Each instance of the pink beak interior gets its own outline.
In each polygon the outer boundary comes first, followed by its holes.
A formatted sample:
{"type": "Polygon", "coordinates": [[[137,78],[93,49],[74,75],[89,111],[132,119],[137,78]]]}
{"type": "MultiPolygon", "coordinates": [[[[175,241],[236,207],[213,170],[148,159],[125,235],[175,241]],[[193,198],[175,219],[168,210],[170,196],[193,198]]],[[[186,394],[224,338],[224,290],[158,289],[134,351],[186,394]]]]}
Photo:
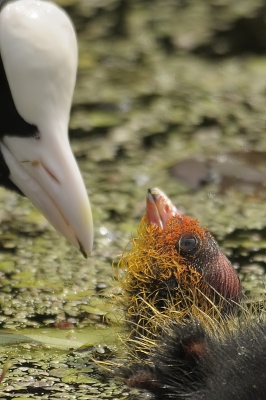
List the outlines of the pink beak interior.
{"type": "Polygon", "coordinates": [[[146,201],[146,215],[148,220],[150,224],[152,223],[158,226],[159,228],[164,229],[170,217],[171,217],[177,214],[180,214],[177,209],[170,200],[162,191],[157,188],[148,189],[146,201]]]}

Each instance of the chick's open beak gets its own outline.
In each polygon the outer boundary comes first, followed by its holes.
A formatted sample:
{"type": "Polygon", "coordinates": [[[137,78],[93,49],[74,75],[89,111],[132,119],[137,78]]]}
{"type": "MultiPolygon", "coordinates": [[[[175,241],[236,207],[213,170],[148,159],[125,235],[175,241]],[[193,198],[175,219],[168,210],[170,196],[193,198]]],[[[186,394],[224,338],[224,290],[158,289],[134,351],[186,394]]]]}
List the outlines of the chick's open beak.
{"type": "Polygon", "coordinates": [[[146,215],[149,223],[152,223],[156,225],[163,230],[166,225],[169,218],[177,214],[179,214],[177,209],[166,195],[162,191],[157,188],[148,189],[146,201],[146,215]]]}

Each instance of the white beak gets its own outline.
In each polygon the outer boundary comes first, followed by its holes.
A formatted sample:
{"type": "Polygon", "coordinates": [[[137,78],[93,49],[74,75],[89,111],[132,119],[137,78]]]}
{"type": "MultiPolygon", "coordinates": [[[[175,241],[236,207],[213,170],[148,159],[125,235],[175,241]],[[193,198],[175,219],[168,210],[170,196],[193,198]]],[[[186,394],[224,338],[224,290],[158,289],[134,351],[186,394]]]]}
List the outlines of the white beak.
{"type": "Polygon", "coordinates": [[[91,211],[89,201],[81,175],[71,150],[68,141],[64,143],[60,142],[60,147],[53,144],[52,146],[41,139],[18,138],[4,137],[4,143],[0,144],[1,149],[3,156],[10,171],[10,179],[31,201],[43,214],[47,219],[67,240],[81,251],[85,257],[91,253],[93,241],[93,225],[91,211]]]}
{"type": "Polygon", "coordinates": [[[32,202],[45,216],[57,230],[61,233],[86,256],[91,253],[93,240],[93,226],[90,205],[83,181],[70,147],[68,139],[68,126],[71,103],[75,84],[77,64],[77,47],[75,33],[71,23],[66,14],[59,8],[51,3],[37,0],[22,0],[6,4],[0,14],[0,51],[9,85],[16,108],[21,117],[30,124],[36,126],[36,134],[32,137],[23,137],[19,133],[11,136],[8,131],[0,144],[1,151],[10,172],[10,179],[32,202]]]}

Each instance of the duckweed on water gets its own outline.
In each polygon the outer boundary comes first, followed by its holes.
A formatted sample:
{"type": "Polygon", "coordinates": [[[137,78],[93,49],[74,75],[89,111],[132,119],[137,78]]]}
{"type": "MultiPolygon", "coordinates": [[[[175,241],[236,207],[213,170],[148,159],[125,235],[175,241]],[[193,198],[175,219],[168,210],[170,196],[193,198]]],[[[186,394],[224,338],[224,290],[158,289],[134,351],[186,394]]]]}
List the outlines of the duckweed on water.
{"type": "Polygon", "coordinates": [[[236,2],[198,1],[183,7],[177,2],[157,0],[153,2],[114,0],[91,2],[84,0],[59,0],[72,16],[78,32],[80,51],[79,70],[70,125],[70,137],[91,199],[95,226],[95,243],[92,257],[85,260],[57,234],[27,200],[1,189],[0,264],[0,326],[45,344],[41,346],[32,342],[0,347],[2,367],[9,356],[12,362],[0,392],[1,398],[76,399],[110,398],[115,399],[138,398],[137,394],[112,378],[93,362],[90,352],[78,353],[68,350],[73,343],[109,345],[110,353],[101,356],[105,361],[122,356],[117,335],[121,328],[122,315],[112,302],[112,294],[121,290],[113,277],[112,260],[117,258],[135,232],[144,210],[146,187],[159,187],[190,216],[198,218],[219,240],[239,270],[245,291],[258,299],[265,290],[265,195],[258,191],[243,191],[231,186],[221,195],[218,176],[205,185],[193,190],[169,173],[169,168],[182,160],[199,158],[204,160],[234,152],[266,151],[265,92],[266,88],[264,46],[261,24],[262,1],[242,1],[240,10],[236,2]],[[246,40],[245,23],[251,20],[253,43],[246,40]],[[73,327],[73,331],[51,328],[59,322],[73,327]],[[60,349],[55,340],[60,340],[65,347],[60,349]],[[99,331],[104,333],[104,337],[96,336],[99,331]],[[239,25],[244,30],[239,36],[239,25]]]}

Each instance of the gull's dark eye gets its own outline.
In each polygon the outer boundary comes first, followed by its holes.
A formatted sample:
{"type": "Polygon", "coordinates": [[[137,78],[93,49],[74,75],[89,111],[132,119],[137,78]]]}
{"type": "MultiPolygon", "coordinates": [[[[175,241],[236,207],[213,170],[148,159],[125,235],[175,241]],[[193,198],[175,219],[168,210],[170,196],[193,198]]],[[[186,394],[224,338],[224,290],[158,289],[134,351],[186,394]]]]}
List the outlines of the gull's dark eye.
{"type": "Polygon", "coordinates": [[[178,242],[178,246],[180,250],[185,251],[183,252],[191,253],[197,249],[198,245],[198,241],[196,237],[196,236],[189,232],[182,234],[178,242]]]}

